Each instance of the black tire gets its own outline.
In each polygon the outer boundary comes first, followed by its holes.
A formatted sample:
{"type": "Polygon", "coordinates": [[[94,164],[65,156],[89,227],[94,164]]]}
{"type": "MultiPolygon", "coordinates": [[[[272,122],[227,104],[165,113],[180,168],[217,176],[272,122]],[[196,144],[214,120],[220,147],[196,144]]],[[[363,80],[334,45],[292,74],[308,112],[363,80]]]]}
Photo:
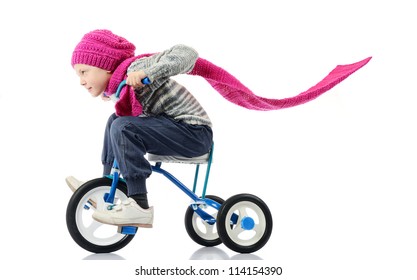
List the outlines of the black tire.
{"type": "MultiPolygon", "coordinates": [[[[191,239],[197,243],[203,246],[210,247],[216,246],[222,243],[222,242],[218,235],[217,230],[216,224],[210,225],[201,219],[201,218],[193,209],[191,205],[187,207],[187,208],[184,220],[186,230],[191,239]],[[200,227],[205,227],[206,233],[200,229],[197,223],[200,223],[200,227]]],[[[221,198],[213,195],[206,195],[205,197],[221,204],[225,201],[221,198]]],[[[215,208],[209,205],[206,206],[213,209],[217,212],[213,215],[215,219],[218,209],[215,208]]]]}
{"type": "MultiPolygon", "coordinates": [[[[94,210],[95,206],[102,207],[101,198],[104,203],[103,194],[109,191],[112,183],[112,179],[104,177],[91,180],[85,183],[76,190],[69,201],[66,213],[66,221],[69,232],[74,241],[81,247],[88,251],[95,253],[108,253],[116,251],[124,247],[133,239],[134,235],[129,235],[117,233],[118,226],[104,225],[93,220],[91,216],[94,210]],[[103,227],[108,230],[110,237],[105,237],[97,236],[87,231],[92,230],[101,230],[103,227]],[[86,226],[84,223],[88,220],[91,224],[95,223],[94,226],[86,226]]],[[[126,185],[123,181],[119,180],[116,192],[116,199],[127,198],[127,189],[126,185]]]]}
{"type": "Polygon", "coordinates": [[[252,253],[262,248],[267,242],[271,236],[273,224],[271,213],[265,202],[256,196],[249,194],[238,194],[231,197],[224,202],[219,210],[217,218],[217,228],[221,241],[231,250],[241,253],[252,253]],[[243,224],[243,218],[249,224],[248,229],[242,232],[243,224]],[[247,235],[243,237],[240,236],[246,234],[247,235]]]}

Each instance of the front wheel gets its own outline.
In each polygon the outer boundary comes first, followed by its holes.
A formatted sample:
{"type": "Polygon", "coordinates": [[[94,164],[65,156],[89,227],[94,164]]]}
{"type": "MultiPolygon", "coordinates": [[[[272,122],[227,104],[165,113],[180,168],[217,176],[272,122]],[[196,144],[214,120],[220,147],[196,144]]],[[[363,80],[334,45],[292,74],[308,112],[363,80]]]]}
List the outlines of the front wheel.
{"type": "MultiPolygon", "coordinates": [[[[119,234],[117,226],[107,225],[98,222],[93,219],[92,215],[96,209],[103,209],[107,206],[104,200],[105,195],[109,193],[112,183],[112,179],[105,177],[91,180],[85,183],[76,190],[69,201],[66,213],[66,221],[69,232],[74,241],[81,247],[88,251],[95,253],[111,253],[124,247],[133,239],[134,235],[119,234]]],[[[115,195],[114,204],[118,204],[127,199],[127,189],[126,185],[123,181],[119,180],[115,195]]]]}
{"type": "Polygon", "coordinates": [[[219,210],[217,217],[217,229],[222,242],[231,250],[241,253],[251,253],[257,251],[265,245],[271,236],[273,223],[270,211],[266,204],[259,197],[249,194],[238,194],[231,197],[224,202],[219,210]]]}

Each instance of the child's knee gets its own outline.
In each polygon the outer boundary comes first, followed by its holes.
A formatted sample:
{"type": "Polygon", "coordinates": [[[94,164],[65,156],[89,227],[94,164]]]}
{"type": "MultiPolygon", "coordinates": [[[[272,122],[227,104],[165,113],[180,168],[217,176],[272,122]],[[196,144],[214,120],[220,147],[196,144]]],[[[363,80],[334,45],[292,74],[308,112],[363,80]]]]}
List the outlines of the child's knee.
{"type": "Polygon", "coordinates": [[[120,117],[115,119],[114,119],[111,125],[110,130],[110,134],[112,139],[116,139],[121,136],[121,135],[126,128],[129,123],[127,119],[126,121],[126,118],[122,118],[120,117]]]}

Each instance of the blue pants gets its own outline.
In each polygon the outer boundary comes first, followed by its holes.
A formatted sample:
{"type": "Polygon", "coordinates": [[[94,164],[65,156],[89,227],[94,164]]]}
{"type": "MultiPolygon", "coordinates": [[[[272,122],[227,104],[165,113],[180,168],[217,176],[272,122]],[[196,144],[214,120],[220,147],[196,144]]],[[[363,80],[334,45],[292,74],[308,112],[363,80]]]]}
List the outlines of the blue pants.
{"type": "Polygon", "coordinates": [[[128,196],[145,193],[147,193],[146,184],[146,180],[152,172],[150,164],[145,157],[146,153],[162,155],[193,157],[199,156],[208,152],[212,146],[213,136],[211,128],[207,126],[195,125],[191,125],[180,121],[176,121],[164,115],[153,117],[118,117],[113,113],[109,118],[106,126],[102,156],[103,170],[104,175],[109,175],[115,157],[118,163],[121,173],[127,184],[128,190],[128,196]]]}

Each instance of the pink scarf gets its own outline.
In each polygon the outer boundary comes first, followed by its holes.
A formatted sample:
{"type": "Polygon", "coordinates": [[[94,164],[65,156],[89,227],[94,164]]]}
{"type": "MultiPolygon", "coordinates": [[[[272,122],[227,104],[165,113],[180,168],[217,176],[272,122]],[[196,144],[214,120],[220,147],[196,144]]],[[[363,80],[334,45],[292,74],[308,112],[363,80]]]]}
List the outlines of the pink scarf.
{"type": "MultiPolygon", "coordinates": [[[[231,102],[248,109],[265,111],[270,110],[275,110],[292,107],[303,104],[312,100],[329,90],[368,63],[372,57],[367,58],[352,64],[336,66],[327,76],[314,86],[307,90],[295,96],[281,99],[272,99],[257,96],[232,75],[225,70],[202,58],[198,58],[192,71],[187,74],[200,76],[206,79],[210,85],[220,93],[223,97],[231,102]]],[[[142,107],[135,96],[134,90],[127,86],[121,90],[119,101],[115,104],[116,114],[119,116],[139,116],[142,112],[142,107]]],[[[121,63],[114,72],[108,86],[106,92],[110,95],[115,93],[119,84],[126,78],[127,69],[132,62],[142,57],[149,56],[153,54],[143,54],[138,56],[130,58],[121,63]]]]}

